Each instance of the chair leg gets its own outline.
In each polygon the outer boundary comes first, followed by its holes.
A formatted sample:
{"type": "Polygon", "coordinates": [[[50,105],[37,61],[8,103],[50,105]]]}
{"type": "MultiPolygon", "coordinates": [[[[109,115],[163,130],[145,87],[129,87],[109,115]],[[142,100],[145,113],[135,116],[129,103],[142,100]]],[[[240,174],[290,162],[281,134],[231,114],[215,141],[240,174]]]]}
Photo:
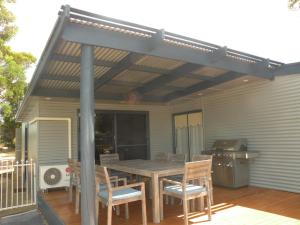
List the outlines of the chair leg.
{"type": "Polygon", "coordinates": [[[125,206],[125,218],[128,219],[129,219],[129,210],[128,203],[126,203],[125,206]]]}
{"type": "Polygon", "coordinates": [[[95,204],[96,208],[95,206],[96,212],[96,225],[98,225],[99,213],[99,201],[96,197],[96,203],[95,201],[96,206],[95,204]]]}
{"type": "Polygon", "coordinates": [[[75,209],[75,213],[78,214],[79,212],[80,197],[80,191],[79,193],[77,186],[76,188],[76,196],[75,209]]]}
{"type": "Polygon", "coordinates": [[[112,205],[110,204],[108,204],[107,213],[107,225],[111,225],[112,223],[112,205]]]}
{"type": "Polygon", "coordinates": [[[174,202],[175,198],[174,197],[170,197],[171,205],[174,205],[174,202]]]}
{"type": "MultiPolygon", "coordinates": [[[[160,182],[160,200],[159,198],[160,202],[160,218],[162,221],[164,217],[163,210],[163,200],[164,202],[163,196],[164,198],[163,191],[163,184],[164,183],[160,182]]],[[[167,195],[166,198],[168,197],[167,195]]]]}
{"type": "Polygon", "coordinates": [[[199,210],[202,211],[203,211],[205,207],[204,206],[204,197],[200,197],[198,201],[199,201],[199,210]]]}
{"type": "Polygon", "coordinates": [[[212,206],[214,204],[213,195],[213,189],[212,180],[210,177],[209,184],[209,189],[210,199],[212,206]]]}
{"type": "Polygon", "coordinates": [[[145,192],[142,199],[142,219],[143,225],[147,225],[147,218],[146,205],[145,192]]]}
{"type": "Polygon", "coordinates": [[[211,220],[211,201],[209,193],[208,194],[206,197],[207,199],[207,210],[208,212],[207,211],[208,215],[208,220],[211,220]]]}
{"type": "Polygon", "coordinates": [[[165,204],[168,205],[169,203],[169,196],[166,196],[165,200],[165,204]]]}
{"type": "Polygon", "coordinates": [[[73,189],[72,180],[70,179],[69,193],[69,202],[72,202],[73,196],[73,189]]]}
{"type": "Polygon", "coordinates": [[[213,195],[213,189],[211,185],[210,193],[209,191],[211,204],[212,206],[214,204],[213,195]]]}
{"type": "Polygon", "coordinates": [[[184,225],[188,225],[188,200],[184,199],[183,200],[183,206],[184,220],[184,225]]]}
{"type": "Polygon", "coordinates": [[[120,206],[118,204],[116,207],[116,215],[119,216],[120,214],[120,206]]]}
{"type": "Polygon", "coordinates": [[[190,200],[191,202],[191,211],[195,211],[195,199],[190,200]]]}

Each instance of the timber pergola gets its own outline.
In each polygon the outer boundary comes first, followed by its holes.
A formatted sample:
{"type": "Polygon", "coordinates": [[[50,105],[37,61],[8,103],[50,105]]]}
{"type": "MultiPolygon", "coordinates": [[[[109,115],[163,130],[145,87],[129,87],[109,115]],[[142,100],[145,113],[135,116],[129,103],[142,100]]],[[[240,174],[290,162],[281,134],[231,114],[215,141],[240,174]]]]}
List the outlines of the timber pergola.
{"type": "MultiPolygon", "coordinates": [[[[56,23],[39,62],[23,102],[19,110],[18,115],[30,96],[80,98],[80,128],[81,174],[81,224],[95,225],[94,138],[94,100],[105,100],[118,102],[132,100],[145,103],[167,104],[171,101],[196,94],[235,80],[252,78],[272,80],[275,75],[294,74],[300,72],[299,63],[289,65],[190,38],[165,31],[102,16],[66,6],[62,6],[56,23]]],[[[160,222],[154,219],[155,224],[160,222]]]]}

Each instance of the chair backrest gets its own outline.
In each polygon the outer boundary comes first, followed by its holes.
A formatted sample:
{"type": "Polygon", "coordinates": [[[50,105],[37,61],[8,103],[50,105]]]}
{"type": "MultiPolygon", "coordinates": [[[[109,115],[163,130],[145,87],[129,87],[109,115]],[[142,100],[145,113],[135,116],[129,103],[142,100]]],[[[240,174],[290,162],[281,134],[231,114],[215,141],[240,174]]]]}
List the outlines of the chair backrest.
{"type": "Polygon", "coordinates": [[[114,153],[112,154],[100,154],[100,165],[107,164],[111,163],[115,161],[119,161],[119,155],[118,153],[114,153]]]}
{"type": "Polygon", "coordinates": [[[68,166],[70,170],[71,174],[72,173],[74,172],[75,162],[73,159],[68,158],[68,166]]]}
{"type": "Polygon", "coordinates": [[[194,154],[192,157],[192,161],[196,161],[207,160],[212,160],[212,155],[206,155],[198,154],[194,154]]]}
{"type": "Polygon", "coordinates": [[[210,159],[206,160],[204,160],[192,162],[185,163],[185,170],[183,179],[183,183],[187,183],[190,181],[197,180],[201,180],[208,181],[211,174],[212,160],[210,159]]]}
{"type": "Polygon", "coordinates": [[[177,162],[186,162],[186,155],[184,154],[178,154],[168,153],[168,161],[177,162]]]}
{"type": "Polygon", "coordinates": [[[99,165],[95,165],[95,173],[96,191],[99,192],[100,190],[100,186],[106,185],[104,186],[109,190],[111,190],[111,184],[107,169],[106,167],[99,165]]]}
{"type": "Polygon", "coordinates": [[[80,171],[81,169],[80,162],[75,162],[74,160],[73,168],[73,172],[75,175],[78,186],[80,183],[80,171]]]}
{"type": "Polygon", "coordinates": [[[164,152],[160,152],[155,155],[155,160],[166,161],[168,160],[168,154],[164,152]]]}

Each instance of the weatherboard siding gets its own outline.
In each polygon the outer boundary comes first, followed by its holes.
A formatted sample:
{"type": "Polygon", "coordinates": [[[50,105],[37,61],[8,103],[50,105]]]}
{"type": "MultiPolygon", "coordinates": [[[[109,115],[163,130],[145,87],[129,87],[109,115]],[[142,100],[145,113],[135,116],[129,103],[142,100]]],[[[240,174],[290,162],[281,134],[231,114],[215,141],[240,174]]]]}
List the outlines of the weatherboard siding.
{"type": "Polygon", "coordinates": [[[232,89],[213,95],[203,98],[206,147],[209,148],[215,139],[230,138],[248,138],[248,151],[260,151],[260,157],[251,162],[250,171],[250,185],[279,189],[296,192],[300,192],[300,75],[292,75],[294,76],[278,77],[272,82],[268,81],[250,84],[239,88],[232,89]]]}

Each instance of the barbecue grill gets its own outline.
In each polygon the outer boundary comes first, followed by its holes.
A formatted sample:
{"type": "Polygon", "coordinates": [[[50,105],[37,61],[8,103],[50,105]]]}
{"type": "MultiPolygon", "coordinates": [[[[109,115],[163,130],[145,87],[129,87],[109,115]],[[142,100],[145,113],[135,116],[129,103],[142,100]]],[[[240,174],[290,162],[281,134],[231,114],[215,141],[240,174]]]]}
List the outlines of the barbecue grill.
{"type": "Polygon", "coordinates": [[[249,184],[249,159],[257,157],[258,153],[253,151],[249,152],[247,150],[247,139],[234,139],[230,140],[216,140],[213,145],[211,149],[203,152],[204,154],[208,154],[213,156],[212,166],[213,172],[213,184],[226,187],[236,188],[246,186],[249,184]]]}

